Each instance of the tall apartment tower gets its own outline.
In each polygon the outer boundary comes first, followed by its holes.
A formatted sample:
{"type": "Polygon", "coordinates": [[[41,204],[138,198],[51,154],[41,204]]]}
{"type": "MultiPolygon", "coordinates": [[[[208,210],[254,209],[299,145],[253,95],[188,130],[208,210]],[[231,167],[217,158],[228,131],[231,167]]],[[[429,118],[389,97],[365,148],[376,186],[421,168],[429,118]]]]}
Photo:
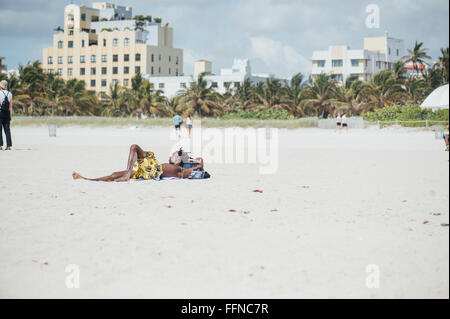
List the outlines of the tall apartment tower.
{"type": "Polygon", "coordinates": [[[64,28],[56,31],[53,37],[53,47],[43,49],[43,68],[49,73],[56,73],[66,80],[74,78],[86,81],[86,88],[99,92],[103,95],[108,92],[110,85],[118,84],[125,87],[130,87],[132,78],[138,73],[147,74],[151,77],[164,76],[183,76],[183,49],[173,48],[173,29],[166,24],[144,21],[137,21],[132,18],[132,9],[105,2],[92,3],[92,7],[80,6],[72,4],[65,7],[64,14],[64,28]]]}

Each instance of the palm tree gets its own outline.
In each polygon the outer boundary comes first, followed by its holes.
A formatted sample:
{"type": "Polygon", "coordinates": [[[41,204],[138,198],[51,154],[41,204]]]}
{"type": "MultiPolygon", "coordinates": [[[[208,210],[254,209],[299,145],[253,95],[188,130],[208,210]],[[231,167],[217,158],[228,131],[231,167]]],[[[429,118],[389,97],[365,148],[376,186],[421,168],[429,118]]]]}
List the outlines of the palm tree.
{"type": "MultiPolygon", "coordinates": [[[[420,42],[416,41],[413,49],[412,50],[408,49],[408,51],[409,55],[404,57],[405,61],[405,63],[409,63],[410,61],[413,65],[415,71],[416,69],[416,73],[419,73],[419,65],[422,66],[428,65],[429,64],[425,61],[428,59],[432,59],[431,58],[427,53],[428,49],[422,48],[424,42],[420,42]]],[[[422,69],[421,72],[423,73],[422,69]]]]}
{"type": "Polygon", "coordinates": [[[219,98],[218,94],[209,87],[208,82],[204,79],[205,72],[198,77],[197,81],[192,83],[190,87],[180,92],[178,96],[181,98],[179,108],[186,113],[197,114],[201,117],[202,116],[217,116],[221,113],[218,107],[219,105],[219,98]]]}
{"type": "Polygon", "coordinates": [[[445,48],[441,48],[441,54],[443,54],[439,57],[439,61],[438,63],[442,70],[443,79],[443,83],[442,84],[448,83],[449,81],[449,47],[445,48]]]}
{"type": "Polygon", "coordinates": [[[305,114],[316,115],[320,116],[324,118],[328,117],[328,114],[333,113],[333,106],[339,102],[335,97],[335,90],[337,86],[336,82],[332,80],[331,76],[325,74],[321,74],[313,81],[313,85],[305,89],[305,99],[301,103],[303,109],[305,114]]]}
{"type": "Polygon", "coordinates": [[[295,116],[305,116],[302,107],[301,102],[304,97],[305,87],[306,89],[307,84],[302,73],[298,73],[292,77],[290,83],[285,85],[285,91],[286,97],[288,101],[287,104],[289,105],[288,110],[295,116]]]}
{"type": "Polygon", "coordinates": [[[376,110],[384,107],[393,105],[403,97],[405,93],[401,86],[400,82],[396,80],[394,74],[389,71],[384,71],[374,75],[371,82],[368,84],[366,86],[362,92],[364,100],[367,102],[368,108],[366,111],[376,110]]]}
{"type": "Polygon", "coordinates": [[[404,102],[407,103],[420,104],[426,96],[425,95],[427,84],[423,79],[419,79],[414,77],[412,77],[405,81],[403,87],[406,93],[404,97],[404,102]]]}
{"type": "Polygon", "coordinates": [[[405,62],[402,60],[398,61],[393,64],[393,69],[394,77],[398,80],[405,80],[407,71],[405,67],[405,62]]]}

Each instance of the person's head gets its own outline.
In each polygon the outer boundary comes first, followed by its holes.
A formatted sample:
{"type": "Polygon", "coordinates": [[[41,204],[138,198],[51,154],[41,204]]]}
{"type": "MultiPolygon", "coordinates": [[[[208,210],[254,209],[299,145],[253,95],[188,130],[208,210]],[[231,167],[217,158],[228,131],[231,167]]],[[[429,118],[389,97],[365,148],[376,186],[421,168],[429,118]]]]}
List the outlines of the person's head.
{"type": "Polygon", "coordinates": [[[0,80],[0,89],[5,90],[7,90],[8,86],[8,82],[6,80],[2,80],[1,82],[0,80]]]}
{"type": "Polygon", "coordinates": [[[192,118],[192,116],[190,112],[188,114],[188,118],[192,118]]]}

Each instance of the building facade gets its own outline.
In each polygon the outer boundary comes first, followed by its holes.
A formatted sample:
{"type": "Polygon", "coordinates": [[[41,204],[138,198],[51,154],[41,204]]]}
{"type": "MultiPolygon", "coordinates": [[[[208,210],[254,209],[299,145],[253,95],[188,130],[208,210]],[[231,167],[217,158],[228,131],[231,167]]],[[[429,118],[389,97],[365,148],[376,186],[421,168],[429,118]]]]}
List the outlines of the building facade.
{"type": "Polygon", "coordinates": [[[3,60],[6,58],[0,56],[0,73],[7,73],[7,66],[3,64],[3,60]]]}
{"type": "Polygon", "coordinates": [[[136,20],[132,20],[132,9],[128,7],[123,7],[105,2],[96,2],[91,7],[72,5],[66,6],[64,12],[64,28],[53,35],[53,47],[43,49],[43,68],[49,73],[56,73],[66,80],[74,78],[85,81],[87,89],[95,90],[103,95],[109,92],[110,86],[116,83],[125,87],[130,87],[132,78],[138,73],[147,74],[153,77],[164,76],[183,76],[183,49],[173,48],[173,29],[166,24],[145,21],[138,24],[136,20]]]}
{"type": "Polygon", "coordinates": [[[260,82],[266,82],[269,78],[273,78],[274,76],[270,74],[259,74],[261,75],[252,74],[251,70],[250,61],[247,59],[235,59],[231,69],[221,69],[220,75],[216,75],[212,74],[212,62],[204,60],[200,60],[195,63],[196,69],[194,76],[168,77],[153,77],[148,74],[143,77],[148,79],[153,85],[156,90],[161,90],[166,97],[171,98],[175,97],[182,91],[187,89],[192,83],[197,81],[199,75],[206,72],[204,79],[208,82],[208,86],[210,87],[220,94],[224,94],[228,89],[233,90],[239,87],[246,79],[250,79],[251,83],[256,84],[260,82]]]}
{"type": "Polygon", "coordinates": [[[312,75],[313,79],[322,74],[330,74],[336,81],[343,82],[350,76],[355,77],[365,82],[371,81],[373,75],[379,72],[392,69],[394,63],[402,59],[405,53],[404,40],[394,39],[386,35],[382,37],[373,37],[364,39],[364,49],[353,50],[349,47],[345,45],[337,45],[331,46],[325,51],[314,51],[312,59],[312,75]]]}

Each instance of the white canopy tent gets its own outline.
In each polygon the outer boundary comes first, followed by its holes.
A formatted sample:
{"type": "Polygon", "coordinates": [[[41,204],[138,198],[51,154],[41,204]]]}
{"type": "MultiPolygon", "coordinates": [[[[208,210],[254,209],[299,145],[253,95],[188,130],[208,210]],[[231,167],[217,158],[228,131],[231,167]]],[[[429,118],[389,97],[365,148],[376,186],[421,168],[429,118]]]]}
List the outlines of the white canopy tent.
{"type": "Polygon", "coordinates": [[[442,86],[433,91],[425,100],[420,107],[425,108],[429,108],[434,110],[439,109],[449,109],[449,84],[442,86]]]}

